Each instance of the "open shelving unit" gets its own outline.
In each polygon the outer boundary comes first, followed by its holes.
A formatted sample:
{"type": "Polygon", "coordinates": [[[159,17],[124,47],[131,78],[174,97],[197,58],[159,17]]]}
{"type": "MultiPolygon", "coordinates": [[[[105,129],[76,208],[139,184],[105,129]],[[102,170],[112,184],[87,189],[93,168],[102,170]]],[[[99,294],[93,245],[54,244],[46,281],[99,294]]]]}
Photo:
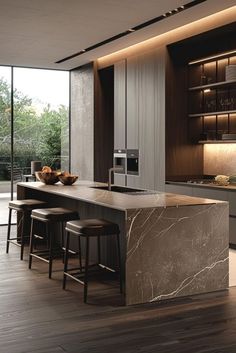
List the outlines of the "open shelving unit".
{"type": "Polygon", "coordinates": [[[191,62],[188,65],[188,95],[189,99],[188,116],[190,120],[190,137],[194,135],[195,141],[193,142],[204,143],[228,143],[235,142],[236,126],[236,80],[226,80],[225,73],[227,65],[236,65],[236,50],[228,53],[220,54],[218,56],[210,57],[191,62]],[[221,140],[225,133],[228,135],[227,140],[221,140]],[[201,119],[197,122],[191,122],[192,117],[193,118],[201,119]],[[194,131],[191,135],[191,126],[194,131]],[[231,141],[230,137],[231,133],[233,137],[231,141]],[[198,129],[197,134],[196,133],[196,128],[198,129]]]}

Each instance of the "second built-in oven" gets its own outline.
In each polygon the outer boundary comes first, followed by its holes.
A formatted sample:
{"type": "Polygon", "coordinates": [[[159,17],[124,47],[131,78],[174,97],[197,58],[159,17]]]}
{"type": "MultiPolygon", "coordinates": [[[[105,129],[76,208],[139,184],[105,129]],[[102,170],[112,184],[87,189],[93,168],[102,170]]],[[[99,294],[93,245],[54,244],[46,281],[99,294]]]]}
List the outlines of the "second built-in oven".
{"type": "Polygon", "coordinates": [[[132,175],[139,175],[139,150],[137,149],[128,149],[127,152],[127,174],[132,175]]]}

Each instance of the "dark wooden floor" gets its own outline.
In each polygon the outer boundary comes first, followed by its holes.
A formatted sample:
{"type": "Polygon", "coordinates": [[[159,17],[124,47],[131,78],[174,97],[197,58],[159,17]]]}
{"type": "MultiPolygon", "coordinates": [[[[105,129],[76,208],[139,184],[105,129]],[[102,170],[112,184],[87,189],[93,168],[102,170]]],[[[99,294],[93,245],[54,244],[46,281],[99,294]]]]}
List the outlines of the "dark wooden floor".
{"type": "MultiPolygon", "coordinates": [[[[82,287],[76,283],[70,281],[66,291],[61,290],[61,271],[56,271],[52,280],[47,279],[47,265],[41,262],[33,262],[33,270],[27,270],[27,260],[19,261],[19,249],[12,245],[9,256],[5,254],[5,241],[6,227],[0,227],[0,243],[1,247],[0,266],[0,353],[60,353],[64,352],[77,353],[131,353],[135,352],[152,353],[236,353],[236,287],[223,292],[163,303],[157,303],[128,307],[122,307],[117,285],[113,282],[99,284],[94,282],[89,289],[89,304],[83,304],[82,297],[82,287]]],[[[61,262],[56,265],[62,267],[61,262]]]]}

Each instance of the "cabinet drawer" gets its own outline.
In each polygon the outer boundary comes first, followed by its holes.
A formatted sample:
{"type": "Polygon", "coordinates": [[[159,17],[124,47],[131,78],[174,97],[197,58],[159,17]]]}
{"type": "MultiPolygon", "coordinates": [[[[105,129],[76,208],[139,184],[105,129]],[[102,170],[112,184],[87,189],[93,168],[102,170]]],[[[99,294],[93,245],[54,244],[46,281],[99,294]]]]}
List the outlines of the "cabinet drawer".
{"type": "Polygon", "coordinates": [[[166,184],[165,187],[165,192],[177,194],[192,196],[192,188],[191,186],[177,185],[166,184]]]}
{"type": "Polygon", "coordinates": [[[205,198],[211,199],[215,200],[228,201],[228,192],[223,190],[212,189],[196,187],[193,186],[193,196],[205,198]]]}
{"type": "Polygon", "coordinates": [[[229,207],[229,211],[230,215],[232,215],[236,216],[236,192],[231,192],[233,191],[229,192],[228,191],[229,207]]]}
{"type": "Polygon", "coordinates": [[[232,244],[236,245],[236,218],[230,217],[229,218],[229,243],[232,244]]]}

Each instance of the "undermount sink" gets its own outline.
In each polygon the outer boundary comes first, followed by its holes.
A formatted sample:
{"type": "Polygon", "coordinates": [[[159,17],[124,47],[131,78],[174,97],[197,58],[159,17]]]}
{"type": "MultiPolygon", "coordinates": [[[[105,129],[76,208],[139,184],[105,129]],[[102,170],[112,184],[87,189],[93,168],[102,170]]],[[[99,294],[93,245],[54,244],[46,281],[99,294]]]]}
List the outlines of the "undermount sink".
{"type": "MultiPolygon", "coordinates": [[[[132,192],[142,192],[147,190],[137,189],[136,189],[125,187],[120,186],[112,185],[110,191],[123,193],[132,192]]],[[[91,187],[96,189],[107,190],[108,192],[108,186],[94,186],[96,187],[91,187]]]]}
{"type": "MultiPolygon", "coordinates": [[[[137,189],[125,187],[113,185],[112,184],[110,192],[111,191],[114,192],[125,193],[131,195],[147,195],[157,193],[153,191],[150,191],[142,189],[137,189]]],[[[108,186],[95,186],[91,188],[102,190],[106,190],[109,191],[108,188],[108,186]]]]}

